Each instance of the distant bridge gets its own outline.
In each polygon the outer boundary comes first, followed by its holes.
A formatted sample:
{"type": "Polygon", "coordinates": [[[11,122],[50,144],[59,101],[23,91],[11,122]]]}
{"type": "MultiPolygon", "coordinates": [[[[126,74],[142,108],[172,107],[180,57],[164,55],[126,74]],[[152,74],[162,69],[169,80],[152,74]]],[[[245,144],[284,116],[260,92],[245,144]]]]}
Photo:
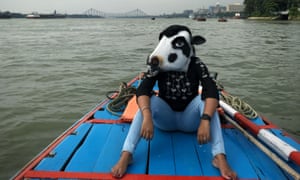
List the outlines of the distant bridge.
{"type": "Polygon", "coordinates": [[[109,13],[94,9],[95,8],[91,8],[87,10],[82,14],[89,16],[96,17],[107,17],[122,18],[131,17],[129,18],[142,17],[147,17],[150,16],[146,14],[146,13],[139,9],[136,9],[128,12],[122,13],[109,13]]]}

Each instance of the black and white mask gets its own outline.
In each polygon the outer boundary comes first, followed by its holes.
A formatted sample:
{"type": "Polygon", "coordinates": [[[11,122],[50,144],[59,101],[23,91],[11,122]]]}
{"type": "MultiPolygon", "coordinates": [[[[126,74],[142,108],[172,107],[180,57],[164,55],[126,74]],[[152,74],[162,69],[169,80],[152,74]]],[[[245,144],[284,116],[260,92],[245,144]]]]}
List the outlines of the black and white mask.
{"type": "Polygon", "coordinates": [[[148,76],[155,76],[160,72],[173,71],[186,72],[192,57],[195,56],[195,51],[193,45],[197,45],[202,44],[206,41],[203,37],[199,36],[192,36],[190,31],[187,27],[179,25],[173,25],[161,32],[159,38],[159,42],[157,46],[153,52],[152,52],[147,60],[148,70],[148,76]]]}

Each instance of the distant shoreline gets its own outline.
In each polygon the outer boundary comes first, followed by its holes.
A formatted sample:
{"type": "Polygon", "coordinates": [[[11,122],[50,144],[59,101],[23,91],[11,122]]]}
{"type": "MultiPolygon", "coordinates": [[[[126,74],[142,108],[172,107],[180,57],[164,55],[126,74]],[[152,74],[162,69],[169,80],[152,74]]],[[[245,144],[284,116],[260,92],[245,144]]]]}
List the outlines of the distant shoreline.
{"type": "MultiPolygon", "coordinates": [[[[276,18],[279,18],[275,16],[274,16],[272,17],[249,17],[246,19],[251,20],[281,20],[276,18]]],[[[295,17],[297,18],[288,18],[288,21],[300,21],[300,17],[295,17]]]]}

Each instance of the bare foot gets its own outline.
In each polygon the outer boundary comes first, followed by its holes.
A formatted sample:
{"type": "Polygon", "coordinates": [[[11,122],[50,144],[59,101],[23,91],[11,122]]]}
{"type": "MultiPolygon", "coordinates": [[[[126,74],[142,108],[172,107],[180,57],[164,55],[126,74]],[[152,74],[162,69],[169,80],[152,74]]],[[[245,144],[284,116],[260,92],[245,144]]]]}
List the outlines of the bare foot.
{"type": "Polygon", "coordinates": [[[128,165],[132,163],[132,154],[130,152],[124,151],[124,153],[123,151],[119,160],[111,170],[112,176],[117,178],[121,178],[125,175],[128,165]]]}
{"type": "Polygon", "coordinates": [[[237,176],[235,172],[231,170],[231,169],[228,164],[224,154],[217,154],[214,158],[212,162],[213,165],[220,170],[220,172],[223,178],[228,179],[236,180],[237,178],[237,176]]]}

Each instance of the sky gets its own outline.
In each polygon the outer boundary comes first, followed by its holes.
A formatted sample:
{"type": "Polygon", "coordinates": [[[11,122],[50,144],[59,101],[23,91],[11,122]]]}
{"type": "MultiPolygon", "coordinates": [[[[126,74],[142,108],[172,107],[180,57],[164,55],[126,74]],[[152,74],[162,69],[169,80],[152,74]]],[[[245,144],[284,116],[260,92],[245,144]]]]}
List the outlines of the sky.
{"type": "Polygon", "coordinates": [[[76,13],[80,14],[89,9],[92,8],[105,12],[112,13],[120,12],[121,13],[130,11],[138,8],[145,12],[149,15],[157,15],[165,13],[169,14],[174,12],[178,13],[182,12],[187,9],[196,10],[200,8],[207,8],[211,5],[215,5],[217,2],[221,5],[226,6],[233,3],[243,3],[243,0],[0,0],[0,11],[7,11],[25,13],[30,13],[34,11],[41,13],[51,13],[55,10],[59,13],[67,13],[69,14],[76,13]]]}

